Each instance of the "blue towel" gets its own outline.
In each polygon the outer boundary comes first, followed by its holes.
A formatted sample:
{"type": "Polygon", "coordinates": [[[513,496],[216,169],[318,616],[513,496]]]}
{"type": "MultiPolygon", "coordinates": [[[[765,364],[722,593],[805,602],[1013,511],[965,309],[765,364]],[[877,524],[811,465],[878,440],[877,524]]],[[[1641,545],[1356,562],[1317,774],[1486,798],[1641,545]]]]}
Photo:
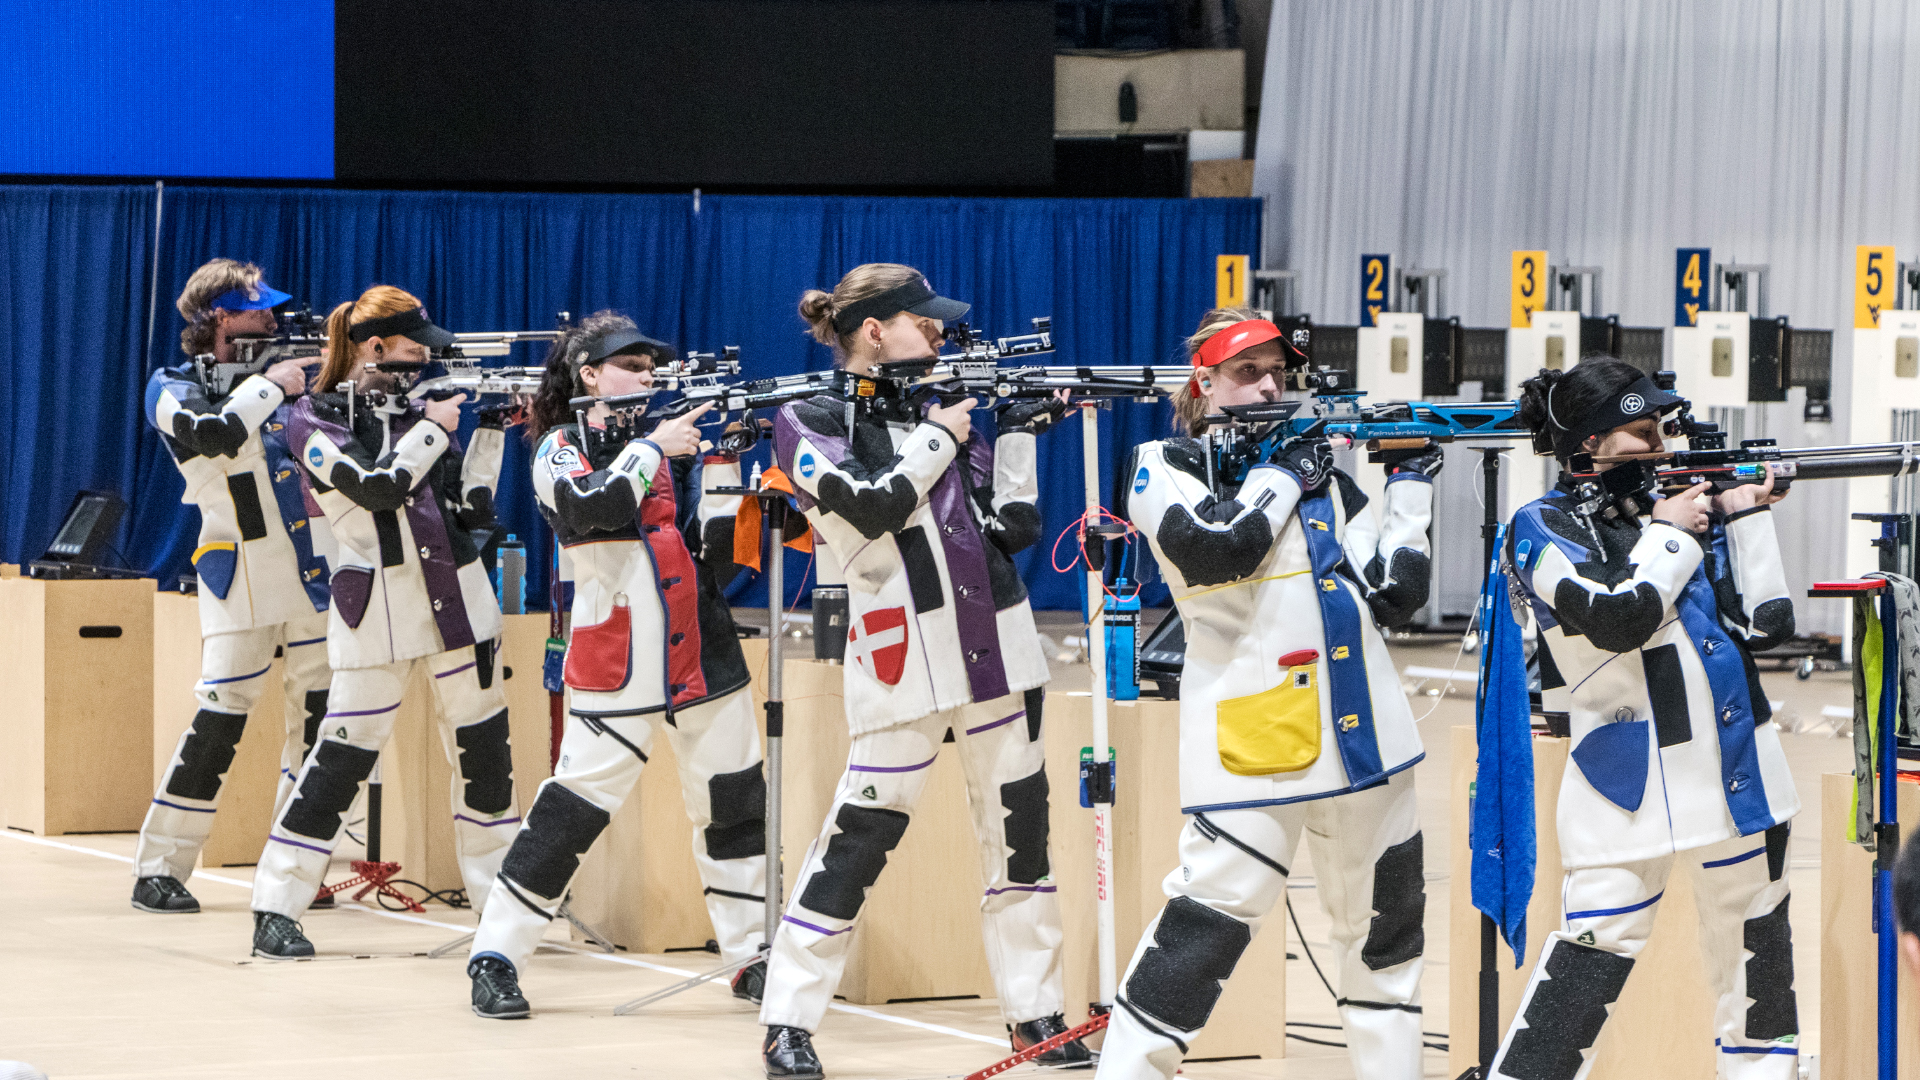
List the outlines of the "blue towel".
{"type": "MultiPolygon", "coordinates": [[[[1473,905],[1495,921],[1513,952],[1517,968],[1525,957],[1526,915],[1535,875],[1536,851],[1531,716],[1527,673],[1520,628],[1514,618],[1509,598],[1509,578],[1497,559],[1489,569],[1481,600],[1481,655],[1476,717],[1478,772],[1472,805],[1471,854],[1471,885],[1473,905]]],[[[1496,551],[1503,550],[1507,529],[1503,524],[1496,540],[1496,551]]]]}

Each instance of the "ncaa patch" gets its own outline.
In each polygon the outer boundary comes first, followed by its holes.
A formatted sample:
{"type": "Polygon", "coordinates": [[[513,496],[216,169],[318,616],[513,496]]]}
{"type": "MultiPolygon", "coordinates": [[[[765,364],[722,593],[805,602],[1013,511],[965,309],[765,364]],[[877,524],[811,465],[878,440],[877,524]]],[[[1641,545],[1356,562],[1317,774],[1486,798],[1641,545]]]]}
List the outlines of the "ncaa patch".
{"type": "Polygon", "coordinates": [[[1149,484],[1149,472],[1147,468],[1142,466],[1136,475],[1133,490],[1135,494],[1143,493],[1149,484]]]}
{"type": "Polygon", "coordinates": [[[817,463],[812,453],[803,453],[797,462],[799,474],[804,478],[812,478],[816,470],[817,463]]]}
{"type": "Polygon", "coordinates": [[[308,454],[308,459],[312,466],[316,468],[321,467],[324,463],[325,456],[323,451],[320,447],[316,446],[309,449],[308,454]]]}

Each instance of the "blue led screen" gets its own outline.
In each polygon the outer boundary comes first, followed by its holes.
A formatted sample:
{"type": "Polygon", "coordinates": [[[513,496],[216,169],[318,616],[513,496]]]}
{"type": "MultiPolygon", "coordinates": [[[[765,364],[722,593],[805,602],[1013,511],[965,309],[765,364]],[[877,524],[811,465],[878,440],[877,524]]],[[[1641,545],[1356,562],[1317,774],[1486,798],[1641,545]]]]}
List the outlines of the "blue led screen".
{"type": "Polygon", "coordinates": [[[334,3],[325,0],[0,0],[0,21],[7,43],[0,60],[0,174],[289,179],[331,179],[334,174],[334,3]]]}

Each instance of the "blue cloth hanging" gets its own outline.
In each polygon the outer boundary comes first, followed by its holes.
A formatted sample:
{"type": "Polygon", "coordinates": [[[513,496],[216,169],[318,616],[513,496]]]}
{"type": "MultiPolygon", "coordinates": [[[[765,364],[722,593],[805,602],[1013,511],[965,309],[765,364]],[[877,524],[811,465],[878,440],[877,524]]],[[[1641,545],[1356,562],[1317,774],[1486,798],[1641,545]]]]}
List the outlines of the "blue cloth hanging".
{"type": "MultiPolygon", "coordinates": [[[[1480,599],[1481,651],[1476,713],[1478,771],[1472,804],[1471,851],[1471,888],[1473,905],[1496,922],[1519,967],[1526,950],[1526,914],[1534,882],[1536,859],[1535,812],[1531,718],[1527,673],[1520,628],[1513,615],[1509,595],[1509,577],[1496,558],[1489,569],[1480,599]]],[[[1496,537],[1496,553],[1504,548],[1507,526],[1502,524],[1496,537]]]]}

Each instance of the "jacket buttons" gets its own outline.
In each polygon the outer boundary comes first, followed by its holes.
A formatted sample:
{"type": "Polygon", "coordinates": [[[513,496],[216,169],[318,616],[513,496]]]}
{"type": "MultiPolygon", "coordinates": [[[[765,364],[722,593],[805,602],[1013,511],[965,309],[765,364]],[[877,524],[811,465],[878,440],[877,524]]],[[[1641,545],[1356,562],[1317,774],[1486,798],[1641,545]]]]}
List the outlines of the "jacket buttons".
{"type": "Polygon", "coordinates": [[[970,585],[962,585],[957,587],[956,591],[959,598],[966,599],[978,591],[978,587],[970,585]]]}
{"type": "Polygon", "coordinates": [[[1706,655],[1711,655],[1714,651],[1717,643],[1712,639],[1703,639],[1701,648],[1706,655]]]}
{"type": "Polygon", "coordinates": [[[426,559],[431,557],[431,551],[429,547],[423,544],[419,549],[419,553],[422,559],[426,559]]]}
{"type": "Polygon", "coordinates": [[[974,650],[967,653],[966,658],[969,663],[977,663],[989,655],[991,650],[974,650]]]}
{"type": "Polygon", "coordinates": [[[437,612],[442,611],[443,601],[439,599],[432,600],[433,609],[437,612]]]}
{"type": "Polygon", "coordinates": [[[683,643],[685,639],[685,633],[676,632],[672,634],[669,640],[671,645],[679,645],[683,643]]]}
{"type": "Polygon", "coordinates": [[[942,527],[944,532],[950,535],[957,534],[962,531],[961,527],[957,525],[953,525],[949,524],[942,527]]]}
{"type": "Polygon", "coordinates": [[[1621,706],[1615,711],[1614,718],[1615,722],[1629,722],[1635,719],[1635,712],[1631,707],[1625,706],[1621,706]]]}
{"type": "Polygon", "coordinates": [[[1680,546],[1677,540],[1670,539],[1664,543],[1666,550],[1670,553],[1678,553],[1680,550],[1680,546]]]}
{"type": "Polygon", "coordinates": [[[1739,773],[1734,775],[1728,782],[1727,786],[1730,793],[1738,793],[1744,790],[1749,784],[1749,779],[1747,775],[1743,773],[1739,773]]]}
{"type": "Polygon", "coordinates": [[[1720,720],[1723,725],[1730,725],[1734,720],[1737,711],[1731,705],[1723,708],[1720,716],[1720,720]]]}
{"type": "Polygon", "coordinates": [[[1351,731],[1358,727],[1359,719],[1357,714],[1349,714],[1340,718],[1338,725],[1341,731],[1351,731]]]}

